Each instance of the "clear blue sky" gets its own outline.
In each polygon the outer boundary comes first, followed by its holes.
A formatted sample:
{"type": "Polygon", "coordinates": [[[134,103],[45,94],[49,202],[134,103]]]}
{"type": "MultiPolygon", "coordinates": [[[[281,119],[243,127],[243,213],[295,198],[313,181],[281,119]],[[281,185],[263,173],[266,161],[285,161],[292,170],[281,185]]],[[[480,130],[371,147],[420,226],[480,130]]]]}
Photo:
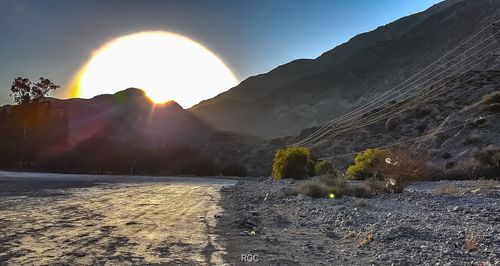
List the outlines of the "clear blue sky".
{"type": "Polygon", "coordinates": [[[441,1],[437,0],[251,0],[211,0],[183,0],[176,1],[144,0],[109,0],[105,1],[87,0],[0,0],[0,104],[10,103],[8,90],[13,79],[19,75],[35,79],[42,75],[64,86],[77,70],[90,58],[91,52],[112,38],[144,30],[162,30],[174,32],[187,36],[201,43],[221,57],[241,81],[251,75],[266,72],[277,66],[298,58],[314,58],[360,33],[369,31],[402,17],[424,10],[441,1]]]}

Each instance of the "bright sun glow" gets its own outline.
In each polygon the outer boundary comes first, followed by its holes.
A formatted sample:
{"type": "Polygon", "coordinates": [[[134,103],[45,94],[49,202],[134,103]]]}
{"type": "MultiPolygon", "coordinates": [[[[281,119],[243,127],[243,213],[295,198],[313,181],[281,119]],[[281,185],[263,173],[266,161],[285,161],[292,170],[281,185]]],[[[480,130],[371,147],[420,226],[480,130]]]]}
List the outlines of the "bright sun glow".
{"type": "Polygon", "coordinates": [[[115,39],[95,51],[92,57],[76,76],[71,87],[70,96],[88,98],[102,94],[110,94],[131,87],[143,89],[148,97],[157,103],[162,103],[173,99],[185,108],[190,107],[202,100],[210,98],[236,85],[238,81],[228,67],[215,55],[209,50],[198,43],[187,38],[173,33],[165,32],[142,32],[115,39]]]}

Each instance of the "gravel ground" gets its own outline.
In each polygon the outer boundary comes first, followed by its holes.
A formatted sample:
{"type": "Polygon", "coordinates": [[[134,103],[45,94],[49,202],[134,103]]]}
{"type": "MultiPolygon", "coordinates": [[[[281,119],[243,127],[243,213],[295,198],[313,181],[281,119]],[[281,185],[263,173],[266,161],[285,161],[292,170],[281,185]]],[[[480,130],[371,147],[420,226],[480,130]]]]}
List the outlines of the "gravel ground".
{"type": "Polygon", "coordinates": [[[235,186],[222,189],[222,206],[226,211],[219,221],[219,233],[225,232],[227,251],[226,260],[235,265],[243,264],[241,254],[258,254],[258,265],[482,265],[500,265],[500,182],[492,181],[448,181],[419,183],[409,187],[402,194],[384,194],[368,199],[359,199],[348,197],[333,200],[327,199],[315,199],[294,193],[297,183],[289,180],[278,182],[268,179],[263,179],[258,182],[240,182],[235,186]]]}

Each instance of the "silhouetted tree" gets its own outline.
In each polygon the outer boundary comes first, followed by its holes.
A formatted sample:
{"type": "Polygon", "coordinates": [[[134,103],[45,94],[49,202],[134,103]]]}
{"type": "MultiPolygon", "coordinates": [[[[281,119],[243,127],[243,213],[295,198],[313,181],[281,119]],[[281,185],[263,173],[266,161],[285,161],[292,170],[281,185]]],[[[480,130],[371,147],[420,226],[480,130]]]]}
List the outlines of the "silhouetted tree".
{"type": "Polygon", "coordinates": [[[43,111],[48,112],[50,107],[50,105],[43,109],[38,108],[38,104],[44,101],[48,93],[55,90],[60,87],[48,79],[40,77],[37,83],[32,83],[28,78],[18,77],[13,82],[10,89],[11,93],[10,95],[15,103],[19,105],[19,111],[23,129],[21,150],[20,155],[21,163],[21,167],[28,165],[29,167],[30,162],[29,155],[33,155],[33,153],[34,143],[27,145],[28,129],[30,122],[35,123],[37,118],[39,118],[38,113],[43,111]]]}
{"type": "Polygon", "coordinates": [[[48,93],[55,90],[60,87],[48,79],[40,77],[38,82],[33,84],[28,78],[17,77],[13,82],[11,86],[11,96],[16,104],[37,103],[43,101],[48,93]]]}

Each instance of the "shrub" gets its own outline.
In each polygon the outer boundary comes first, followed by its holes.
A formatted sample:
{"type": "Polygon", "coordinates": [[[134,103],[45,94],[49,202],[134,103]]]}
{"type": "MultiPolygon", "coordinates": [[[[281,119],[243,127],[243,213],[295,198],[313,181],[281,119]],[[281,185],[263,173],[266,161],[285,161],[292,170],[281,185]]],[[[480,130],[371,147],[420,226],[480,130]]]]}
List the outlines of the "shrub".
{"type": "Polygon", "coordinates": [[[330,193],[330,187],[327,185],[323,183],[318,180],[307,180],[302,183],[298,186],[297,191],[298,192],[302,194],[307,195],[314,198],[327,198],[329,193],[330,193]]]}
{"type": "Polygon", "coordinates": [[[465,250],[468,252],[473,251],[477,249],[478,245],[476,238],[473,233],[466,232],[465,243],[465,250]]]}
{"type": "Polygon", "coordinates": [[[491,146],[488,146],[482,150],[474,154],[474,158],[483,166],[489,167],[500,168],[500,148],[493,145],[489,145],[491,146]]]}
{"type": "Polygon", "coordinates": [[[500,112],[500,103],[493,103],[495,104],[491,104],[486,107],[485,110],[495,113],[496,113],[500,112]]]}
{"type": "Polygon", "coordinates": [[[374,176],[378,176],[375,170],[375,166],[383,162],[389,153],[385,150],[379,149],[368,149],[364,151],[357,154],[355,161],[353,165],[349,166],[346,172],[347,177],[354,180],[364,180],[374,176]]]}
{"type": "Polygon", "coordinates": [[[434,188],[433,190],[433,194],[438,195],[447,195],[458,194],[460,191],[458,187],[454,185],[450,184],[442,184],[444,185],[439,185],[434,188]]]}
{"type": "Polygon", "coordinates": [[[360,234],[361,237],[358,240],[358,247],[362,248],[363,247],[374,241],[374,236],[372,231],[370,231],[364,236],[360,234]]]}
{"type": "Polygon", "coordinates": [[[332,174],[334,173],[334,169],[331,163],[327,162],[329,161],[319,160],[315,165],[315,174],[321,176],[325,175],[332,174]]]}
{"type": "Polygon", "coordinates": [[[460,180],[473,179],[476,173],[476,168],[477,162],[471,158],[470,159],[458,161],[459,162],[448,162],[445,166],[445,171],[439,174],[437,179],[456,180],[460,180]],[[450,166],[449,163],[453,163],[450,166]]]}
{"type": "Polygon", "coordinates": [[[374,178],[369,178],[363,182],[363,186],[366,192],[366,194],[371,195],[373,195],[379,193],[386,192],[386,184],[384,181],[374,178]]]}
{"type": "Polygon", "coordinates": [[[243,177],[247,175],[247,169],[242,166],[238,164],[234,163],[228,165],[223,168],[222,172],[221,172],[223,176],[232,176],[243,177]]]}
{"type": "Polygon", "coordinates": [[[358,154],[355,159],[355,164],[349,166],[346,173],[349,178],[360,180],[360,179],[373,178],[369,182],[365,182],[364,187],[364,191],[369,195],[387,190],[394,193],[402,192],[409,183],[429,177],[433,173],[426,165],[423,154],[416,153],[412,153],[400,149],[392,150],[369,149],[358,154]],[[384,180],[384,185],[374,180],[379,179],[384,180]]]}
{"type": "Polygon", "coordinates": [[[277,180],[284,178],[303,179],[309,176],[314,176],[314,170],[315,160],[310,150],[306,148],[298,147],[289,147],[285,149],[280,149],[276,151],[274,159],[273,158],[272,176],[277,180]]]}
{"type": "Polygon", "coordinates": [[[341,198],[345,196],[362,197],[368,197],[372,195],[370,193],[363,184],[351,184],[346,182],[345,179],[339,178],[329,175],[316,178],[310,180],[302,181],[297,188],[297,192],[310,196],[314,198],[341,198]]]}
{"type": "Polygon", "coordinates": [[[483,110],[485,110],[493,112],[500,112],[500,92],[497,91],[483,96],[481,102],[482,102],[484,106],[483,110]]]}
{"type": "Polygon", "coordinates": [[[482,102],[485,104],[491,104],[500,103],[500,92],[496,91],[489,94],[483,96],[482,98],[482,102]]]}
{"type": "Polygon", "coordinates": [[[476,145],[481,143],[481,136],[477,135],[473,135],[469,136],[462,142],[466,145],[476,145]]]}
{"type": "Polygon", "coordinates": [[[388,159],[380,164],[380,162],[374,166],[376,172],[378,172],[384,179],[388,190],[394,193],[401,193],[407,185],[416,181],[428,178],[431,174],[431,170],[426,165],[423,155],[418,153],[411,153],[405,150],[398,149],[388,152],[388,159]]]}
{"type": "Polygon", "coordinates": [[[314,198],[340,198],[344,196],[350,195],[350,187],[344,180],[340,179],[331,179],[329,180],[323,177],[324,178],[317,178],[309,180],[304,181],[298,186],[297,191],[302,194],[310,196],[314,198]]]}
{"type": "Polygon", "coordinates": [[[367,204],[365,200],[363,199],[356,199],[353,203],[353,207],[358,208],[362,208],[367,206],[367,204]]]}
{"type": "Polygon", "coordinates": [[[321,176],[320,175],[317,179],[323,183],[327,184],[329,186],[337,186],[341,184],[345,184],[346,183],[344,179],[340,177],[336,173],[338,172],[333,172],[335,173],[321,176]]]}

